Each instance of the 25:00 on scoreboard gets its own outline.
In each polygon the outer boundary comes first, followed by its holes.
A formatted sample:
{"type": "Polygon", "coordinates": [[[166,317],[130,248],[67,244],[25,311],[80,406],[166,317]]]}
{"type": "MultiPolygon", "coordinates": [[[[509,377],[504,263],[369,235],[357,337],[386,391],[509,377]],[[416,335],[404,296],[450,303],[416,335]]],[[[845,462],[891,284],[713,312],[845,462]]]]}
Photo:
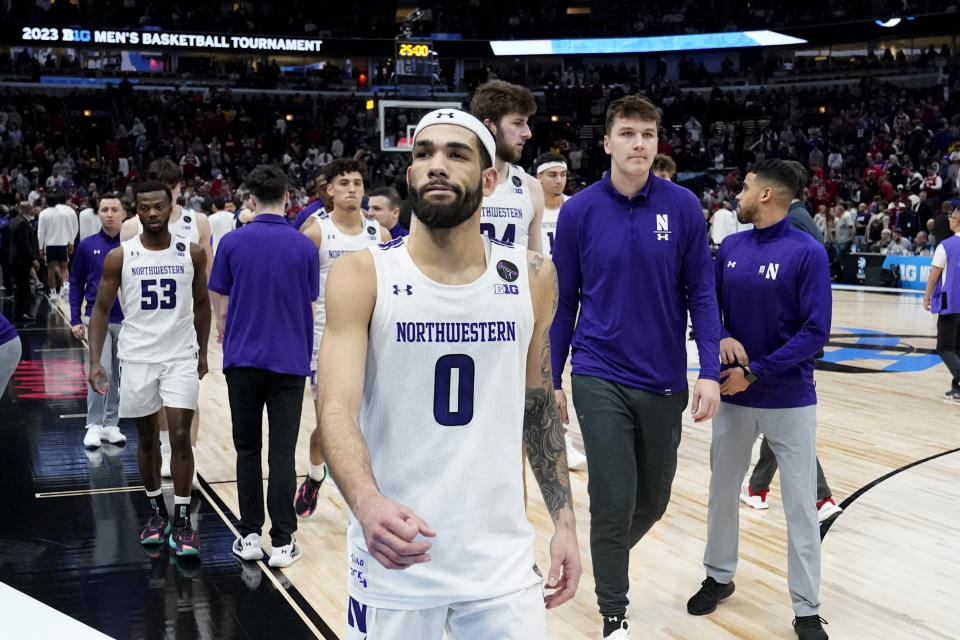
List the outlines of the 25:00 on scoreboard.
{"type": "Polygon", "coordinates": [[[397,52],[398,57],[408,57],[425,58],[430,56],[430,45],[421,43],[400,43],[397,52]]]}

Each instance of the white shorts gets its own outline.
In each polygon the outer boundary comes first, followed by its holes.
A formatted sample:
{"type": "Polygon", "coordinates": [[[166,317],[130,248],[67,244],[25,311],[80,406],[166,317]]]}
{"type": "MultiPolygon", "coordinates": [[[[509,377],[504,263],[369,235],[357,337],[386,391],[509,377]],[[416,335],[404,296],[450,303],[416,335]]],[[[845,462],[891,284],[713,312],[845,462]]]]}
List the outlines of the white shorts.
{"type": "Polygon", "coordinates": [[[119,418],[133,418],[145,416],[155,413],[163,406],[167,407],[196,410],[199,392],[198,360],[195,355],[191,358],[180,358],[161,363],[148,363],[120,362],[119,418]]]}
{"type": "Polygon", "coordinates": [[[315,322],[314,327],[313,347],[310,365],[311,369],[310,384],[314,400],[317,400],[318,388],[318,380],[317,376],[318,366],[318,358],[323,332],[324,326],[315,322]]]}
{"type": "Polygon", "coordinates": [[[366,605],[350,597],[348,601],[347,622],[347,640],[393,640],[404,638],[423,640],[442,640],[445,630],[449,640],[546,640],[546,621],[542,585],[537,584],[527,588],[491,599],[456,603],[431,609],[411,610],[377,609],[366,605]]]}

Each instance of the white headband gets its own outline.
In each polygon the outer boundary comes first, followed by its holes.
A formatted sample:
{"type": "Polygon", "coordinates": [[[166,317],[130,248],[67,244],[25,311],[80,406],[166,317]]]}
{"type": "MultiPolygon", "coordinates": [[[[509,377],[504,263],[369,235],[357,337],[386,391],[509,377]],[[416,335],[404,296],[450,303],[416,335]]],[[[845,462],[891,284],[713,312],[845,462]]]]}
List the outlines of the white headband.
{"type": "Polygon", "coordinates": [[[566,162],[562,161],[549,161],[539,165],[536,169],[536,174],[538,175],[549,169],[554,168],[560,168],[566,170],[567,166],[566,162]]]}
{"type": "Polygon", "coordinates": [[[421,119],[416,128],[413,137],[414,143],[422,130],[430,126],[440,124],[450,124],[463,127],[476,134],[489,155],[491,164],[495,163],[496,157],[496,145],[493,135],[482,122],[472,115],[459,109],[440,109],[428,113],[421,119]]]}

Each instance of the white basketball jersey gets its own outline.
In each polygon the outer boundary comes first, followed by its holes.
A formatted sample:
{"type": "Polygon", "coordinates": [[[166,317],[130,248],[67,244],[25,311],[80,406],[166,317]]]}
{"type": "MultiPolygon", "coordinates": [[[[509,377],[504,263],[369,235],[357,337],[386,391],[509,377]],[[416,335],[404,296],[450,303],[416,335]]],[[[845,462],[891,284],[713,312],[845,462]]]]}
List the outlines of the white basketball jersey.
{"type": "Polygon", "coordinates": [[[526,174],[521,168],[511,164],[509,168],[507,181],[499,184],[492,195],[483,199],[481,217],[481,232],[491,239],[509,243],[524,248],[528,246],[529,228],[534,216],[533,200],[526,179],[526,174]]]}
{"type": "Polygon", "coordinates": [[[400,571],[387,570],[367,552],[362,529],[351,513],[348,533],[350,560],[349,592],[356,600],[375,607],[409,610],[437,607],[454,602],[487,599],[522,589],[541,582],[534,565],[533,533],[525,514],[520,454],[525,396],[525,364],[534,321],[525,250],[484,240],[488,265],[483,275],[470,285],[454,286],[438,284],[423,274],[415,264],[402,237],[372,250],[376,267],[377,297],[370,324],[364,388],[359,423],[368,448],[374,477],[384,496],[414,510],[437,534],[431,541],[431,561],[400,571]]]}
{"type": "Polygon", "coordinates": [[[194,271],[188,240],[182,236],[171,236],[171,244],[167,249],[158,251],[144,249],[139,235],[122,243],[123,265],[121,280],[122,306],[124,314],[118,341],[118,356],[121,361],[143,363],[160,363],[180,358],[196,357],[198,349],[197,338],[194,323],[192,288],[194,271]]]}
{"type": "Polygon", "coordinates": [[[339,256],[359,251],[381,243],[379,224],[375,221],[371,221],[359,214],[362,219],[363,227],[360,233],[352,235],[345,233],[339,229],[327,213],[323,212],[317,219],[323,233],[323,239],[320,251],[319,268],[319,295],[316,306],[315,319],[315,350],[319,349],[319,342],[325,323],[325,287],[328,274],[333,261],[339,256]]]}
{"type": "MultiPolygon", "coordinates": [[[[542,216],[541,228],[542,250],[545,255],[552,255],[559,212],[561,208],[553,209],[544,208],[542,216]]],[[[562,195],[562,202],[569,200],[570,196],[562,195]]]]}
{"type": "MultiPolygon", "coordinates": [[[[181,207],[181,214],[176,221],[168,222],[168,229],[172,236],[182,236],[186,238],[191,242],[200,243],[199,231],[197,220],[200,214],[187,208],[181,207]]],[[[138,234],[142,234],[144,232],[142,223],[137,216],[138,234]]]]}

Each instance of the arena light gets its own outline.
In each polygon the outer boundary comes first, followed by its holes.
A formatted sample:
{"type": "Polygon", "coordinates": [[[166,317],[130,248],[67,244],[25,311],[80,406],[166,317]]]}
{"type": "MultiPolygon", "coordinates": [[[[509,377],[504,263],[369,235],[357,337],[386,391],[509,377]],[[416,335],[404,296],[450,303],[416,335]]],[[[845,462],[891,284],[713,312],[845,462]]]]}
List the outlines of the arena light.
{"type": "Polygon", "coordinates": [[[289,122],[293,121],[294,117],[293,114],[286,114],[285,119],[285,120],[289,122]]]}
{"type": "Polygon", "coordinates": [[[491,41],[491,47],[495,56],[554,55],[578,55],[640,53],[778,46],[807,44],[807,40],[768,30],[683,35],[619,38],[596,38],[572,39],[491,41]]]}
{"type": "Polygon", "coordinates": [[[559,121],[559,117],[557,115],[553,115],[550,117],[550,121],[553,122],[557,122],[559,121]]]}
{"type": "Polygon", "coordinates": [[[875,22],[878,26],[886,28],[892,28],[898,26],[902,22],[902,18],[892,18],[888,20],[882,21],[876,18],[875,22]]]}
{"type": "Polygon", "coordinates": [[[86,117],[91,117],[92,115],[92,111],[90,110],[83,110],[83,116],[86,117]]]}
{"type": "Polygon", "coordinates": [[[366,105],[366,110],[373,110],[375,107],[375,101],[372,99],[368,99],[370,100],[366,100],[365,107],[366,105]]]}

